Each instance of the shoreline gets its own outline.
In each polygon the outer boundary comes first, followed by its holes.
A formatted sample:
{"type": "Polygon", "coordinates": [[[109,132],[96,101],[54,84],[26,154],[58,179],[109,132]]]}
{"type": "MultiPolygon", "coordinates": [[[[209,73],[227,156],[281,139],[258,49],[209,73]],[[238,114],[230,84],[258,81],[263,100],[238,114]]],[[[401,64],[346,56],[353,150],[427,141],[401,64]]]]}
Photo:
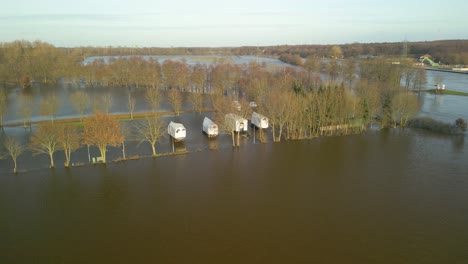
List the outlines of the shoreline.
{"type": "Polygon", "coordinates": [[[445,90],[439,89],[428,89],[426,90],[420,90],[423,92],[429,93],[437,95],[446,95],[463,96],[468,96],[468,93],[464,92],[462,92],[451,90],[443,89],[445,90]]]}
{"type": "Polygon", "coordinates": [[[464,74],[468,74],[468,71],[459,71],[451,69],[442,68],[426,67],[425,66],[425,70],[433,71],[446,72],[451,73],[464,74]]]}

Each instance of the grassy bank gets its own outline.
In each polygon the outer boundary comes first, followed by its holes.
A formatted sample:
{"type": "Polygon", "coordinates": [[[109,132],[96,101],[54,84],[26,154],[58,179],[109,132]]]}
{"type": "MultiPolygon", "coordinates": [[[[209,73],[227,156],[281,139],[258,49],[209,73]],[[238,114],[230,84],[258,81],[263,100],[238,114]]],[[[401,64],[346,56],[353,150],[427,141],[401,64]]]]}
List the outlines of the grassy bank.
{"type": "MultiPolygon", "coordinates": [[[[109,113],[113,116],[122,121],[143,119],[154,114],[155,113],[149,112],[140,112],[133,114],[133,119],[131,119],[129,113],[119,114],[115,114],[109,113]]],[[[53,121],[57,123],[78,124],[76,125],[81,124],[80,118],[58,118],[53,121]]],[[[19,122],[7,122],[2,126],[7,127],[12,127],[23,126],[23,121],[19,122]]],[[[45,118],[44,120],[27,122],[27,125],[40,124],[47,122],[50,122],[50,119],[45,118]]],[[[165,115],[176,115],[176,112],[172,111],[165,111],[163,112],[156,113],[162,116],[165,115]]],[[[192,113],[199,112],[194,110],[188,110],[184,111],[180,111],[179,114],[192,113]]],[[[203,109],[202,112],[212,112],[212,109],[203,109]]],[[[83,119],[87,117],[88,116],[84,116],[83,119]]]]}
{"type": "Polygon", "coordinates": [[[468,96],[468,93],[456,91],[450,90],[444,90],[431,89],[427,90],[424,90],[424,92],[426,92],[434,94],[442,94],[462,96],[468,96]]]}

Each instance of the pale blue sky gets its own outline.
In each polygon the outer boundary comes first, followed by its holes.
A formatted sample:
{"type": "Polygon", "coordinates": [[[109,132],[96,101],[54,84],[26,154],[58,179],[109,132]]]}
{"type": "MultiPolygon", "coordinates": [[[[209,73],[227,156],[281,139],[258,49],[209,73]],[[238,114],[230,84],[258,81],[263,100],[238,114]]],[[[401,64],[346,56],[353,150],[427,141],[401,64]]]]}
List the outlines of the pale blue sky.
{"type": "Polygon", "coordinates": [[[1,4],[0,15],[0,42],[7,42],[19,39],[45,41],[58,46],[155,46],[159,47],[182,46],[228,46],[302,44],[339,44],[357,42],[395,42],[404,40],[415,41],[446,39],[468,39],[468,23],[467,19],[468,1],[464,0],[437,1],[403,0],[327,0],[321,1],[307,0],[271,1],[259,0],[235,0],[231,1],[211,0],[168,0],[164,1],[154,0],[78,0],[71,1],[61,0],[11,0],[1,4]]]}

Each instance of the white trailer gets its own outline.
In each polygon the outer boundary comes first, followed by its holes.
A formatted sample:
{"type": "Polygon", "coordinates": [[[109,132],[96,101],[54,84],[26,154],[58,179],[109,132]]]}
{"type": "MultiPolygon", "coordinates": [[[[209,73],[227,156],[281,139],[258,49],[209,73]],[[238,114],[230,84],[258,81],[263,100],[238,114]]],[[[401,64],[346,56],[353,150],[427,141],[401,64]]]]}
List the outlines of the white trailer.
{"type": "Polygon", "coordinates": [[[229,113],[231,114],[226,114],[225,119],[226,124],[228,127],[229,128],[234,128],[232,129],[236,132],[243,132],[248,131],[248,120],[244,118],[235,114],[229,113]]]}
{"type": "Polygon", "coordinates": [[[267,118],[264,116],[253,111],[251,121],[252,125],[256,126],[258,128],[268,128],[268,118],[267,118]]]}
{"type": "Polygon", "coordinates": [[[186,135],[186,130],[182,123],[176,123],[171,121],[168,126],[168,134],[176,141],[182,141],[185,139],[186,135]]]}
{"type": "Polygon", "coordinates": [[[205,117],[203,121],[203,132],[209,137],[216,137],[218,134],[218,125],[216,124],[210,119],[206,117],[205,117]]]}

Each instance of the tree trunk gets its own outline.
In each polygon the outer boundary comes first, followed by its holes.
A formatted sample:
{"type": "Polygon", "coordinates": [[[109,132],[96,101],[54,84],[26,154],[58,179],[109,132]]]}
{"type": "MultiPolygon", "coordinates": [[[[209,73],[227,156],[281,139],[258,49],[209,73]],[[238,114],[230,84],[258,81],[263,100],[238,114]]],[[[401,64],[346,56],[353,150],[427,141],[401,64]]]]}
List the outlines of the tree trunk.
{"type": "Polygon", "coordinates": [[[277,140],[277,142],[280,142],[281,140],[282,135],[283,125],[280,125],[279,128],[279,134],[277,140]]]}
{"type": "Polygon", "coordinates": [[[50,168],[54,168],[54,163],[53,152],[49,152],[50,162],[50,168]]]}
{"type": "Polygon", "coordinates": [[[157,156],[156,155],[155,145],[154,144],[156,143],[153,143],[151,144],[152,148],[153,157],[157,156]]]}
{"type": "Polygon", "coordinates": [[[273,141],[276,142],[277,142],[275,136],[275,126],[276,125],[272,124],[272,133],[273,141]]]}
{"type": "Polygon", "coordinates": [[[125,149],[125,145],[126,144],[122,143],[122,149],[123,159],[126,159],[125,149]]]}
{"type": "Polygon", "coordinates": [[[101,155],[101,156],[103,163],[106,163],[106,147],[105,145],[103,146],[99,146],[100,151],[101,155]]]}
{"type": "Polygon", "coordinates": [[[69,167],[70,159],[71,152],[68,149],[64,148],[64,149],[66,160],[64,164],[64,165],[67,169],[69,167]]]}
{"type": "Polygon", "coordinates": [[[14,172],[16,175],[17,171],[17,163],[16,158],[13,159],[14,163],[14,172]]]}
{"type": "Polygon", "coordinates": [[[234,135],[235,131],[231,131],[232,141],[233,147],[237,146],[235,144],[235,133],[234,135]]]}

